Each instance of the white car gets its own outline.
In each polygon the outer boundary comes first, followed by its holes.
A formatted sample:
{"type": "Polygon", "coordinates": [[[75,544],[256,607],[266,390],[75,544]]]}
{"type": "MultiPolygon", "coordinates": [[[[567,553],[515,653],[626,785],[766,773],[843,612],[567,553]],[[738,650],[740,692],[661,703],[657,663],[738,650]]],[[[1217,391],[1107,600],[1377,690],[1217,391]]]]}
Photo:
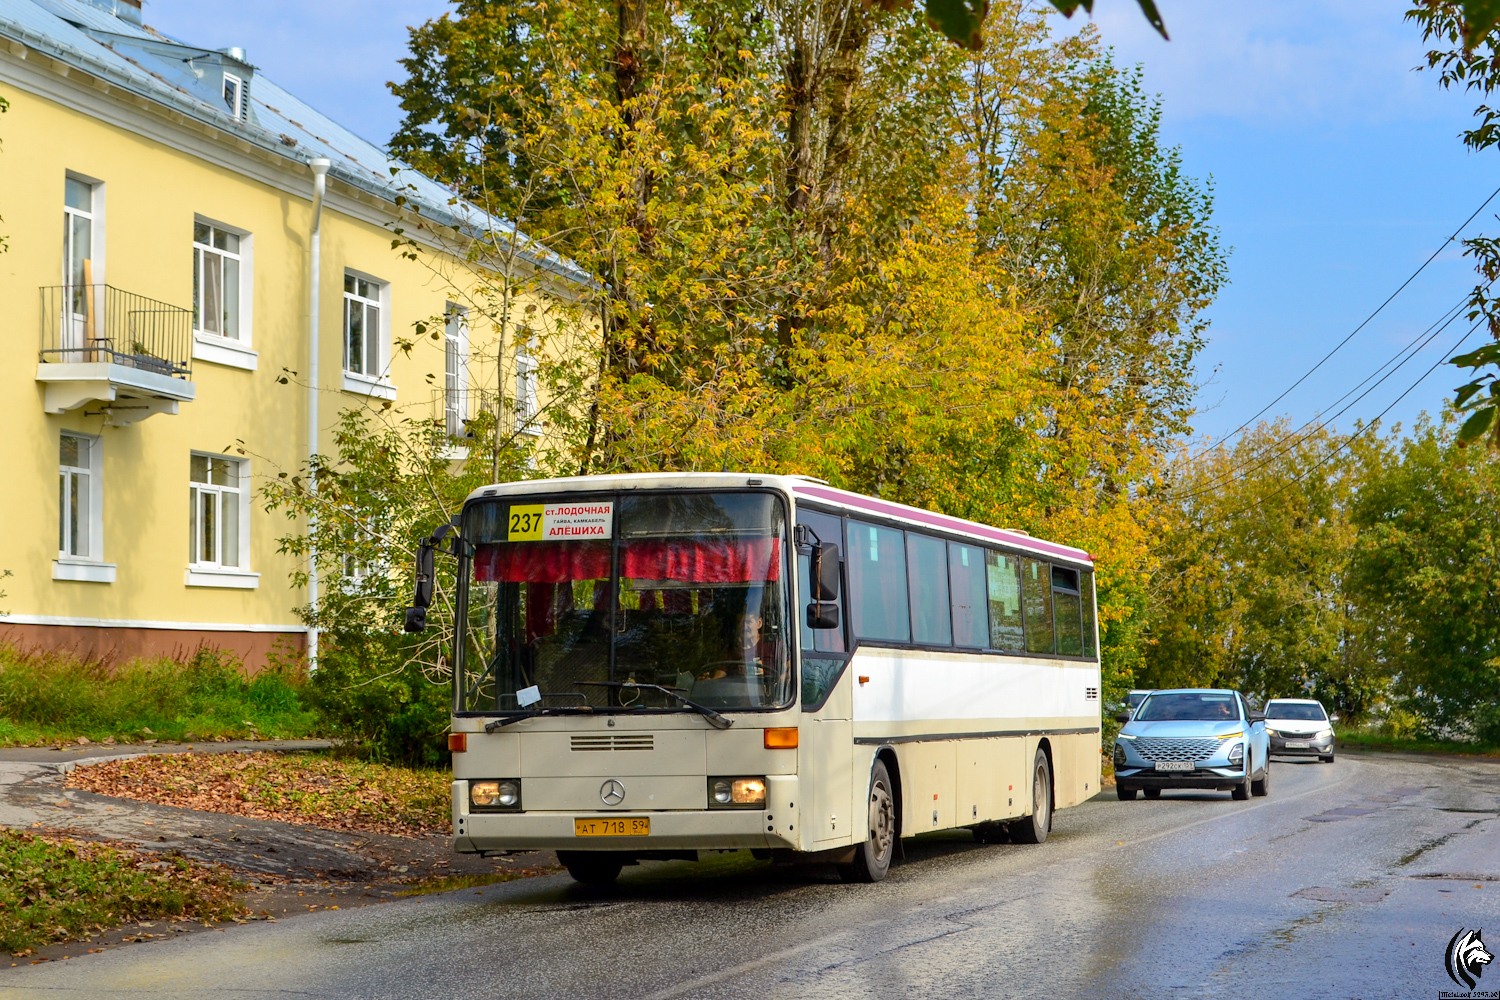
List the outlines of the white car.
{"type": "Polygon", "coordinates": [[[1335,739],[1332,725],[1339,717],[1328,715],[1321,702],[1313,699],[1272,699],[1264,707],[1271,754],[1287,755],[1318,756],[1326,764],[1335,760],[1335,739]]]}

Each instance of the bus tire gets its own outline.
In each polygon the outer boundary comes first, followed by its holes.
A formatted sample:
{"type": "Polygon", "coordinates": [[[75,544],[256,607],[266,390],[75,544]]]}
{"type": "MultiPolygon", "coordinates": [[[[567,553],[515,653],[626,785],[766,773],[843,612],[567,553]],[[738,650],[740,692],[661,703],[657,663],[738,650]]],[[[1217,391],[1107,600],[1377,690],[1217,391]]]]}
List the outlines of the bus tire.
{"type": "Polygon", "coordinates": [[[557,851],[558,859],[575,881],[585,885],[607,885],[614,882],[622,870],[624,863],[622,858],[616,854],[607,852],[557,851]]]}
{"type": "Polygon", "coordinates": [[[1031,814],[1010,824],[1011,840],[1016,843],[1029,844],[1042,844],[1046,839],[1051,825],[1053,800],[1050,766],[1045,752],[1039,748],[1034,761],[1032,799],[1033,808],[1031,814]]]}
{"type": "Polygon", "coordinates": [[[875,883],[882,880],[889,870],[895,847],[897,824],[894,796],[886,765],[877,759],[872,769],[868,801],[867,837],[864,842],[856,846],[852,863],[838,866],[840,877],[847,882],[875,883]]]}

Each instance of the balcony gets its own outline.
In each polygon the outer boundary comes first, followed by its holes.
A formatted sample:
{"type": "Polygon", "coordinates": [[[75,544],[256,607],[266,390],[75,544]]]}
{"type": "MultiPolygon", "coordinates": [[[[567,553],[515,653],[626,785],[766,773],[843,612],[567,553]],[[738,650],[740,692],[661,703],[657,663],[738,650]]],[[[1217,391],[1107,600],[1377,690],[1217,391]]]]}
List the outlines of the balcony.
{"type": "Polygon", "coordinates": [[[126,426],[157,413],[176,414],[180,403],[195,399],[195,387],[191,379],[192,312],[188,310],[105,285],[74,285],[41,288],[42,337],[36,380],[45,384],[44,408],[46,413],[58,414],[81,408],[91,415],[103,415],[108,426],[126,426]]]}

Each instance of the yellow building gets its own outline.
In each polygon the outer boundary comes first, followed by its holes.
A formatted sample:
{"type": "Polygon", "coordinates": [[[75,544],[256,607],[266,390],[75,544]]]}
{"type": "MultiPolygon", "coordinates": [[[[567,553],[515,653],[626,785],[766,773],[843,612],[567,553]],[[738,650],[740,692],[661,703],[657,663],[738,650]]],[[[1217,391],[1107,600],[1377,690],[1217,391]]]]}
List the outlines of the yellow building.
{"type": "Polygon", "coordinates": [[[556,316],[588,295],[587,277],[536,245],[524,245],[515,265],[477,267],[452,250],[465,232],[510,231],[481,217],[258,74],[244,52],[181,45],[142,25],[140,0],[0,0],[0,168],[0,351],[0,422],[11,483],[0,494],[1,640],[26,649],[58,649],[107,658],[223,647],[257,666],[274,647],[300,653],[312,640],[293,610],[316,599],[322,580],[294,588],[295,562],[276,550],[287,519],[264,511],[256,487],[330,449],[330,430],[347,406],[427,413],[456,437],[479,397],[498,400],[521,434],[540,435],[545,428],[530,345],[482,305],[498,284],[556,316]],[[417,238],[417,254],[392,249],[395,228],[417,238]]]}

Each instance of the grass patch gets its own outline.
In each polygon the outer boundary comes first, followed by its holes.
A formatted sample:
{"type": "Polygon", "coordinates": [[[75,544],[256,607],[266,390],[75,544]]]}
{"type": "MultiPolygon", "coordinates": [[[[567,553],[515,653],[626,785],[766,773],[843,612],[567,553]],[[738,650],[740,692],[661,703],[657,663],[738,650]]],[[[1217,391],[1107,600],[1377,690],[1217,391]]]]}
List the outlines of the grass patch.
{"type": "Polygon", "coordinates": [[[22,654],[0,646],[0,745],[35,745],[72,741],[81,735],[95,741],[137,742],[155,740],[192,742],[217,739],[300,738],[318,734],[314,715],[302,702],[302,671],[294,666],[278,665],[248,678],[232,656],[205,650],[184,663],[165,659],[135,660],[118,665],[52,655],[22,654]]]}
{"type": "Polygon", "coordinates": [[[1500,746],[1489,744],[1428,739],[1396,735],[1383,728],[1341,729],[1336,730],[1337,747],[1396,752],[1456,754],[1486,756],[1500,756],[1500,746]]]}
{"type": "Polygon", "coordinates": [[[91,843],[41,837],[14,831],[0,831],[0,928],[0,947],[20,956],[51,943],[87,939],[104,930],[132,922],[194,920],[208,924],[239,918],[246,912],[236,895],[245,888],[220,870],[192,864],[181,857],[136,854],[91,843]]]}
{"type": "Polygon", "coordinates": [[[416,770],[318,754],[255,753],[154,755],[102,762],[72,769],[66,778],[69,787],[160,804],[310,825],[342,831],[355,830],[409,837],[446,832],[450,827],[450,775],[447,771],[416,770]]]}

